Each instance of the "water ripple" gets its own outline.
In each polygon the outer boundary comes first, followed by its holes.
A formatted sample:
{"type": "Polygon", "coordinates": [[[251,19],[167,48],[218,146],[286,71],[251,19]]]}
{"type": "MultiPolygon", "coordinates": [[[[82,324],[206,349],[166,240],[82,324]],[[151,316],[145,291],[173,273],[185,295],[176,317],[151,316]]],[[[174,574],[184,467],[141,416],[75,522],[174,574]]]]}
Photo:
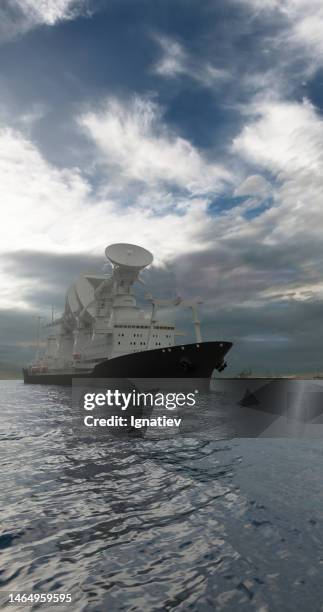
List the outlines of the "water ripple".
{"type": "Polygon", "coordinates": [[[91,612],[110,610],[133,612],[184,611],[285,611],[299,609],[322,610],[323,590],[320,579],[323,561],[322,532],[323,493],[321,486],[323,455],[318,442],[302,440],[240,440],[217,442],[187,439],[174,440],[134,440],[79,438],[74,427],[75,418],[71,406],[69,389],[25,387],[19,382],[1,382],[1,477],[0,591],[71,592],[73,597],[73,610],[91,612]]]}

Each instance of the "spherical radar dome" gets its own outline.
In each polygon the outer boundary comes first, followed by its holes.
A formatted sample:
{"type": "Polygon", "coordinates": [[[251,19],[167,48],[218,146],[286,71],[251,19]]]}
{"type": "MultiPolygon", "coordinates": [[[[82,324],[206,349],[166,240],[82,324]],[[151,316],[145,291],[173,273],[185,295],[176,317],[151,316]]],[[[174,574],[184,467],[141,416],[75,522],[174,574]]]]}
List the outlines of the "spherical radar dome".
{"type": "Polygon", "coordinates": [[[142,269],[151,264],[153,260],[153,255],[147,250],[142,247],[136,245],[121,243],[108,246],[105,251],[106,256],[112,264],[140,269],[142,269]]]}

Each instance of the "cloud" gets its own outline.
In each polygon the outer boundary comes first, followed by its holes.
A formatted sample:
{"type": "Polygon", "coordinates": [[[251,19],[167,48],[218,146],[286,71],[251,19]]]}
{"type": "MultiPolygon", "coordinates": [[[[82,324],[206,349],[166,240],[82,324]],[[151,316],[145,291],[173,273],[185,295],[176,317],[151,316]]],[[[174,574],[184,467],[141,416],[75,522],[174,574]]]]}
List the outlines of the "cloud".
{"type": "Polygon", "coordinates": [[[320,214],[320,197],[322,186],[322,178],[321,171],[323,159],[323,122],[313,106],[306,99],[302,103],[281,101],[258,101],[257,105],[250,105],[250,114],[254,116],[244,127],[239,135],[233,141],[233,151],[258,167],[270,172],[280,184],[281,211],[285,203],[289,211],[298,211],[295,217],[302,217],[301,209],[312,212],[308,217],[308,229],[313,229],[311,222],[313,215],[320,214]]]}
{"type": "Polygon", "coordinates": [[[226,81],[230,78],[230,73],[225,69],[216,67],[209,60],[205,61],[194,58],[177,40],[169,36],[159,34],[153,37],[161,48],[161,55],[154,67],[154,71],[161,76],[169,78],[174,78],[181,75],[185,75],[196,81],[201,85],[208,87],[214,87],[226,81]]]}
{"type": "Polygon", "coordinates": [[[217,309],[215,318],[212,312],[204,313],[202,329],[205,335],[214,338],[230,338],[234,341],[234,345],[228,357],[229,368],[226,372],[232,372],[237,373],[250,367],[255,375],[256,373],[276,375],[302,373],[313,373],[321,371],[321,349],[323,338],[321,321],[322,307],[322,300],[313,299],[304,302],[292,298],[282,306],[280,302],[268,301],[261,306],[251,307],[247,304],[235,304],[230,310],[226,307],[217,309]]]}
{"type": "MultiPolygon", "coordinates": [[[[14,53],[8,53],[7,103],[3,99],[0,111],[0,194],[3,215],[0,230],[1,334],[4,356],[11,342],[20,350],[31,337],[30,324],[32,313],[49,314],[51,303],[59,310],[67,287],[79,272],[90,268],[101,272],[106,244],[121,241],[138,243],[154,252],[157,264],[148,279],[148,287],[165,297],[170,293],[203,298],[205,338],[232,337],[240,348],[240,370],[253,364],[246,359],[263,360],[259,339],[265,338],[267,362],[277,362],[277,351],[285,364],[292,352],[301,360],[317,357],[322,343],[318,329],[323,296],[321,231],[323,216],[321,203],[323,134],[321,115],[309,101],[291,101],[295,87],[322,62],[321,18],[323,9],[318,2],[299,0],[237,0],[224,11],[207,7],[208,24],[199,20],[192,40],[185,24],[174,34],[153,36],[157,45],[151,60],[151,31],[158,31],[158,12],[141,24],[147,39],[131,66],[139,66],[139,75],[119,69],[127,64],[134,40],[124,49],[124,33],[111,8],[106,16],[118,31],[110,50],[109,70],[103,81],[100,66],[92,73],[92,61],[106,48],[106,37],[95,42],[88,31],[74,32],[75,39],[68,39],[75,50],[83,41],[83,32],[89,35],[92,52],[82,67],[76,64],[76,58],[54,53],[54,63],[33,82],[19,72],[14,53]],[[152,82],[170,106],[162,108],[155,93],[130,98],[134,89],[149,92],[152,82]],[[90,102],[104,86],[107,97],[98,103],[90,102]],[[55,88],[65,93],[59,99],[52,95],[55,88]],[[112,97],[113,91],[124,92],[122,98],[112,97]],[[248,11],[235,10],[238,1],[248,11]],[[69,153],[73,146],[80,154],[69,153]],[[216,13],[217,25],[210,20],[216,13]],[[58,166],[48,160],[59,159],[58,166]]],[[[14,0],[0,4],[0,40],[7,40],[38,26],[52,26],[84,12],[84,2],[14,0]]],[[[36,56],[31,36],[28,48],[32,67],[36,56]]],[[[59,31],[59,44],[72,34],[59,31]]],[[[92,37],[99,35],[94,23],[92,37]]]]}
{"type": "Polygon", "coordinates": [[[38,26],[43,25],[52,26],[61,21],[75,18],[82,10],[85,4],[85,0],[5,0],[0,8],[0,41],[4,41],[9,40],[14,37],[38,26]]]}
{"type": "Polygon", "coordinates": [[[246,178],[234,191],[234,196],[239,197],[246,196],[250,196],[261,199],[268,197],[271,191],[271,188],[268,182],[262,176],[258,175],[251,175],[246,178]]]}
{"type": "Polygon", "coordinates": [[[322,147],[323,123],[312,104],[305,99],[302,103],[294,102],[288,102],[283,100],[271,101],[257,99],[249,108],[251,114],[255,115],[255,120],[245,125],[239,136],[235,138],[233,145],[234,150],[240,152],[252,162],[267,169],[276,174],[283,173],[283,175],[297,174],[304,171],[319,174],[322,163],[323,145],[322,147]]]}
{"type": "Polygon", "coordinates": [[[204,195],[210,192],[218,192],[223,188],[223,184],[231,178],[230,172],[218,163],[208,161],[189,141],[170,130],[162,121],[162,110],[156,103],[148,99],[137,97],[129,104],[108,99],[103,107],[96,112],[89,112],[79,117],[79,123],[96,145],[101,154],[100,162],[111,168],[116,167],[119,179],[126,181],[136,181],[148,187],[155,187],[162,184],[176,187],[193,196],[204,195]]]}
{"type": "Polygon", "coordinates": [[[27,363],[35,355],[36,324],[35,319],[33,319],[31,313],[17,310],[7,309],[0,309],[0,336],[1,340],[0,347],[0,377],[3,372],[21,373],[21,367],[27,363]]]}
{"type": "MultiPolygon", "coordinates": [[[[258,99],[257,109],[252,104],[250,109],[251,117],[233,143],[233,151],[247,162],[270,174],[275,185],[275,204],[250,226],[262,241],[264,253],[273,266],[278,265],[281,273],[285,270],[290,272],[289,280],[282,274],[281,279],[288,289],[296,288],[295,298],[308,293],[321,299],[323,295],[322,270],[323,257],[320,246],[323,217],[322,201],[323,179],[321,170],[323,159],[323,121],[312,105],[306,99],[302,103],[281,101],[265,101],[261,104],[258,99]]],[[[268,297],[274,289],[275,283],[269,283],[264,296],[268,297]]],[[[254,253],[258,252],[253,244],[254,253]]],[[[245,234],[242,230],[240,238],[245,234]]]]}
{"type": "Polygon", "coordinates": [[[155,38],[159,44],[162,50],[162,55],[155,67],[156,73],[168,77],[174,77],[185,72],[187,69],[187,56],[181,44],[177,42],[177,41],[165,36],[157,36],[155,38]]]}
{"type": "MultiPolygon", "coordinates": [[[[302,331],[294,334],[290,328],[283,329],[286,321],[285,311],[296,309],[295,324],[299,325],[301,314],[316,315],[310,304],[319,304],[323,297],[321,233],[323,214],[321,205],[323,132],[322,118],[308,101],[296,102],[257,96],[244,110],[244,125],[235,138],[226,159],[231,159],[233,168],[239,168],[240,184],[234,175],[214,159],[208,158],[191,143],[165,125],[161,108],[149,98],[137,98],[127,104],[111,98],[77,119],[83,129],[85,146],[91,145],[93,168],[57,168],[46,160],[34,142],[17,130],[0,127],[0,199],[4,202],[0,242],[2,266],[0,308],[20,310],[27,316],[38,311],[47,312],[51,304],[61,302],[66,288],[80,270],[87,268],[86,261],[93,261],[93,268],[101,271],[104,247],[111,242],[135,242],[152,250],[162,271],[172,268],[171,289],[185,296],[197,296],[204,299],[208,335],[234,336],[248,354],[246,345],[264,334],[270,335],[273,346],[286,333],[288,347],[302,340],[302,331]],[[213,217],[209,212],[209,199],[216,200],[223,190],[245,201],[229,210],[219,208],[213,217]],[[273,194],[271,206],[254,218],[245,218],[245,212],[273,194]],[[97,189],[91,170],[108,184],[107,189],[97,189]],[[270,317],[270,311],[275,313],[274,324],[266,320],[261,331],[261,317],[270,317]]],[[[164,286],[168,277],[158,269],[154,272],[164,286]]],[[[299,330],[307,329],[309,321],[304,321],[299,330]]]]}
{"type": "Polygon", "coordinates": [[[102,111],[87,115],[88,129],[94,144],[107,181],[121,181],[114,199],[97,194],[88,174],[77,168],[59,169],[48,163],[33,143],[19,132],[5,128],[0,129],[0,198],[4,202],[0,246],[3,259],[11,253],[11,267],[3,260],[1,279],[1,307],[31,308],[39,281],[47,291],[43,270],[48,270],[48,284],[53,286],[55,275],[47,260],[50,253],[59,268],[59,256],[100,256],[108,243],[121,241],[139,243],[153,251],[159,265],[176,260],[188,253],[206,253],[201,269],[189,269],[189,287],[199,295],[208,294],[209,299],[240,303],[261,304],[268,299],[282,300],[293,290],[297,299],[304,299],[308,291],[317,296],[322,293],[320,253],[322,217],[321,192],[322,121],[309,103],[263,102],[256,107],[252,105],[245,125],[232,144],[235,161],[271,176],[271,184],[260,174],[250,174],[234,189],[234,195],[260,201],[274,190],[274,203],[256,218],[246,219],[243,214],[251,202],[225,210],[218,209],[216,216],[209,216],[207,189],[220,189],[224,174],[215,163],[206,160],[190,143],[169,132],[163,125],[158,109],[150,103],[142,107],[137,100],[133,105],[109,104],[102,111]],[[127,201],[129,181],[139,181],[144,187],[131,202],[127,201]],[[18,255],[23,249],[29,272],[20,273],[26,269],[18,255]],[[155,208],[149,201],[149,197],[155,199],[155,208]]]}
{"type": "Polygon", "coordinates": [[[77,8],[75,7],[81,3],[74,0],[13,0],[12,5],[17,6],[25,16],[26,18],[37,23],[43,23],[49,25],[53,25],[58,21],[69,18],[73,15],[73,8],[77,8]]]}
{"type": "Polygon", "coordinates": [[[23,297],[30,307],[45,312],[53,306],[62,311],[65,293],[69,285],[82,273],[99,273],[103,272],[104,257],[90,254],[78,253],[59,253],[25,250],[11,252],[2,256],[2,271],[11,278],[15,278],[16,283],[24,283],[23,297]]]}
{"type": "Polygon", "coordinates": [[[44,248],[47,243],[56,240],[59,244],[59,220],[65,216],[67,221],[73,219],[73,215],[82,207],[82,202],[89,192],[89,187],[81,176],[77,169],[70,170],[66,169],[60,170],[47,163],[33,143],[19,132],[3,127],[0,131],[0,197],[3,204],[3,221],[0,232],[1,238],[1,250],[11,250],[16,249],[23,244],[31,246],[33,231],[37,237],[38,248],[44,248]]]}
{"type": "Polygon", "coordinates": [[[285,58],[288,53],[292,62],[296,59],[303,59],[304,53],[310,64],[308,67],[311,72],[322,66],[323,62],[323,39],[322,35],[323,25],[323,6],[321,0],[237,0],[237,2],[247,5],[257,17],[268,19],[275,20],[277,32],[273,31],[271,37],[271,42],[274,47],[279,46],[279,50],[285,58]],[[298,51],[298,57],[295,59],[295,51],[298,51]]]}
{"type": "MultiPolygon", "coordinates": [[[[37,252],[44,266],[48,258],[44,254],[52,254],[59,267],[58,255],[75,256],[101,255],[106,244],[119,241],[139,243],[155,252],[159,264],[178,253],[206,248],[205,229],[209,220],[207,211],[208,201],[206,197],[196,196],[194,191],[217,187],[224,178],[218,167],[207,162],[189,142],[168,134],[157,121],[158,136],[154,133],[150,118],[130,114],[130,117],[104,115],[103,130],[105,137],[111,137],[115,125],[117,140],[108,145],[108,161],[115,154],[118,162],[111,175],[112,183],[121,174],[119,189],[114,199],[96,193],[88,175],[78,168],[58,168],[48,162],[33,142],[17,130],[0,127],[0,198],[3,203],[0,237],[1,270],[0,277],[2,288],[0,299],[0,308],[33,309],[32,292],[37,293],[39,282],[47,292],[47,285],[53,286],[53,272],[48,264],[48,283],[40,273],[40,265],[35,263],[37,252]],[[146,190],[139,192],[133,201],[128,202],[128,179],[141,180],[146,190]],[[18,255],[23,249],[30,273],[21,274],[21,269],[26,269],[18,255]],[[173,183],[175,194],[164,192],[163,181],[173,183]],[[8,268],[7,257],[15,255],[15,267],[8,268]],[[139,148],[140,168],[131,158],[139,148]],[[178,185],[189,192],[186,196],[176,193],[178,185]],[[164,194],[170,206],[162,210],[164,194]],[[157,210],[146,200],[153,197],[157,210]],[[117,138],[120,131],[121,143],[117,138]],[[105,132],[105,120],[108,126],[105,132]]],[[[103,154],[100,147],[97,155],[103,154]]],[[[105,172],[108,182],[110,174],[105,172]]],[[[93,115],[95,121],[100,118],[93,115]]]]}
{"type": "Polygon", "coordinates": [[[310,173],[312,177],[320,177],[323,159],[323,147],[322,143],[323,129],[323,123],[312,104],[306,100],[301,103],[296,102],[259,100],[254,104],[250,106],[250,111],[256,115],[255,121],[245,125],[240,135],[234,140],[233,147],[235,151],[239,151],[252,162],[269,170],[275,174],[285,178],[293,176],[298,177],[300,173],[310,173]]]}

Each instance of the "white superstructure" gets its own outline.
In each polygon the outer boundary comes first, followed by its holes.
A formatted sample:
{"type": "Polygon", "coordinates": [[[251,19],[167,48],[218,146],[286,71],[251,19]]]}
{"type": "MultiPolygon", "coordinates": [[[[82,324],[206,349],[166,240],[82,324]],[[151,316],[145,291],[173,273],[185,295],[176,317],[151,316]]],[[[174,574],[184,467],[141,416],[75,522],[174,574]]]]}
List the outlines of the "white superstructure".
{"type": "Polygon", "coordinates": [[[141,247],[129,244],[114,244],[106,248],[106,255],[112,266],[112,273],[97,275],[81,275],[67,292],[64,312],[61,318],[53,323],[58,329],[58,333],[48,336],[45,356],[34,366],[50,370],[72,369],[89,370],[102,360],[114,358],[124,354],[174,346],[176,332],[174,323],[157,321],[157,310],[162,306],[186,306],[192,309],[197,342],[201,342],[200,325],[195,304],[183,302],[180,297],[173,300],[156,300],[151,296],[146,296],[152,305],[151,314],[147,314],[138,307],[133,287],[135,282],[142,282],[139,277],[141,271],[152,263],[153,257],[151,253],[141,247]]]}

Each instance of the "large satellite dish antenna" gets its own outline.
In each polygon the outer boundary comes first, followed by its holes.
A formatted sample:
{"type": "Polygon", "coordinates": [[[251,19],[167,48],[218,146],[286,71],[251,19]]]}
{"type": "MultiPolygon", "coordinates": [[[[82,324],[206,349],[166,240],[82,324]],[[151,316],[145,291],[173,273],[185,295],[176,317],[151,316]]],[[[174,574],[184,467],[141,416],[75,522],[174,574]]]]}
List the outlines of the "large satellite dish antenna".
{"type": "Polygon", "coordinates": [[[105,251],[106,256],[111,263],[119,267],[135,268],[135,269],[139,270],[143,269],[152,263],[153,259],[153,255],[147,250],[139,246],[125,243],[119,243],[108,246],[105,251]]]}
{"type": "Polygon", "coordinates": [[[93,317],[95,313],[94,302],[94,295],[95,288],[86,277],[81,275],[69,289],[67,293],[67,301],[70,309],[74,316],[78,316],[85,308],[89,314],[93,317]]]}

